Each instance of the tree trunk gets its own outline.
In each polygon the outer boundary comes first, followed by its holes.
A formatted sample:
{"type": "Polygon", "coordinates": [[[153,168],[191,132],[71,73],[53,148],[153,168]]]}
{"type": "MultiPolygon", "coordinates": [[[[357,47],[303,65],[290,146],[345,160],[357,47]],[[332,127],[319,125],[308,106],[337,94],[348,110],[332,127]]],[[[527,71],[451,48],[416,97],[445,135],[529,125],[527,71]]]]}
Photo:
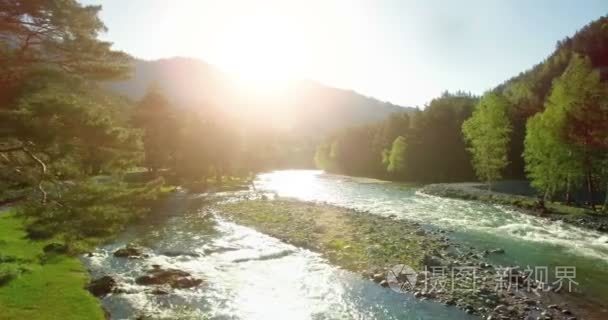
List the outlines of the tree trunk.
{"type": "Polygon", "coordinates": [[[568,175],[567,181],[567,185],[565,197],[565,202],[568,206],[569,205],[571,204],[571,190],[570,175],[568,175]]]}
{"type": "Polygon", "coordinates": [[[606,190],[604,202],[603,209],[604,212],[608,212],[608,181],[606,184],[606,190]]]}
{"type": "Polygon", "coordinates": [[[587,183],[588,199],[588,203],[591,209],[595,211],[593,195],[594,191],[592,177],[591,173],[589,172],[587,175],[587,183]]]}

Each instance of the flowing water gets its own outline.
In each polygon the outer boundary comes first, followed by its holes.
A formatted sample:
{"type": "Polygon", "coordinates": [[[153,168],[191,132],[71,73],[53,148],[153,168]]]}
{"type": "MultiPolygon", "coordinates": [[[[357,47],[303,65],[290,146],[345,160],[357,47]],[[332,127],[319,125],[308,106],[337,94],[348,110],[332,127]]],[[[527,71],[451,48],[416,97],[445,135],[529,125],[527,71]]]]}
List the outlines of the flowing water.
{"type": "MultiPolygon", "coordinates": [[[[109,295],[102,302],[115,319],[131,319],[143,314],[170,319],[180,317],[223,319],[468,319],[472,317],[452,307],[418,299],[383,288],[358,276],[332,266],[318,254],[286,244],[248,228],[218,218],[208,219],[215,214],[205,203],[214,197],[226,199],[253,196],[252,190],[210,196],[202,195],[197,197],[178,195],[151,221],[131,229],[115,242],[100,248],[85,260],[94,277],[109,274],[117,277],[125,293],[109,295]],[[198,289],[177,290],[167,295],[154,295],[133,280],[155,264],[185,270],[205,280],[205,285],[198,289]],[[113,257],[112,252],[117,248],[134,242],[146,247],[147,259],[122,259],[113,257]]],[[[550,222],[523,214],[507,208],[474,202],[440,198],[422,194],[411,186],[374,180],[324,174],[319,171],[289,170],[259,175],[254,184],[256,193],[262,192],[309,201],[321,202],[417,222],[430,228],[446,230],[453,240],[480,249],[504,248],[506,254],[489,256],[494,264],[555,268],[559,266],[576,267],[576,292],[570,302],[589,309],[607,319],[606,302],[608,295],[608,239],[605,235],[556,222],[550,222]]]]}

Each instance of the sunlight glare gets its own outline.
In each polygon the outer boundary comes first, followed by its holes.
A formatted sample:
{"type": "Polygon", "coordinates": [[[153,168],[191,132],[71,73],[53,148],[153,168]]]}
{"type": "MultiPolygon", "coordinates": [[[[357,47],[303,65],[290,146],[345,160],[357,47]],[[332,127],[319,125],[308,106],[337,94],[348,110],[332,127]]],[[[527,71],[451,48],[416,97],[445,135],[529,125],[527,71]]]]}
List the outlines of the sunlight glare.
{"type": "Polygon", "coordinates": [[[272,91],[280,89],[287,81],[299,72],[306,49],[301,46],[299,39],[300,31],[298,27],[284,17],[268,11],[258,11],[249,16],[234,22],[226,31],[220,44],[221,59],[218,63],[230,73],[234,74],[238,82],[257,91],[272,91]]]}

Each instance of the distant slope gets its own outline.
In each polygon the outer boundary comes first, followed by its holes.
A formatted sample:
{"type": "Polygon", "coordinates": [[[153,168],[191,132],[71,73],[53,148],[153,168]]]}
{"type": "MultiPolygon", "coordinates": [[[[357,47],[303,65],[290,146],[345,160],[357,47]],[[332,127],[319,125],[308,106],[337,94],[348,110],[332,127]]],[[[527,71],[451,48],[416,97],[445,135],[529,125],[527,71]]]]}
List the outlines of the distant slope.
{"type": "Polygon", "coordinates": [[[509,156],[509,165],[506,171],[507,178],[520,179],[525,177],[524,168],[524,161],[522,155],[524,148],[523,144],[526,132],[525,126],[528,119],[533,115],[544,110],[546,100],[550,92],[553,81],[563,73],[574,54],[581,54],[589,57],[594,67],[599,70],[604,81],[608,81],[608,15],[593,21],[582,28],[572,36],[557,42],[555,50],[543,61],[538,64],[501,84],[494,89],[498,93],[503,94],[511,103],[510,115],[513,128],[509,156]]]}
{"type": "Polygon", "coordinates": [[[275,126],[287,127],[305,133],[321,133],[350,126],[378,121],[383,119],[393,112],[406,111],[411,109],[380,101],[351,91],[328,87],[312,81],[300,81],[288,83],[283,90],[272,95],[262,95],[244,90],[219,69],[200,60],[184,58],[173,58],[153,61],[135,60],[134,65],[134,73],[132,79],[108,84],[111,89],[134,100],[140,99],[152,83],[158,85],[177,107],[213,108],[220,109],[224,112],[239,114],[243,118],[259,121],[269,121],[275,126]]]}

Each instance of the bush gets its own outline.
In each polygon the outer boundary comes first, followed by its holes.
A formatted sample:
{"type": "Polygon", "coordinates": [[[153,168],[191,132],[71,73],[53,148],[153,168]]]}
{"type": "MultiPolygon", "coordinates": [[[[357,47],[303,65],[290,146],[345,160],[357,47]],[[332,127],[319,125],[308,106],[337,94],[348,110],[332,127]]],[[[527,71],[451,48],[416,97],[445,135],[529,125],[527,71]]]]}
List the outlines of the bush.
{"type": "Polygon", "coordinates": [[[29,236],[36,239],[47,238],[58,235],[63,235],[67,239],[74,240],[92,237],[105,237],[121,230],[127,223],[144,216],[149,212],[160,191],[163,182],[161,178],[145,184],[130,184],[120,181],[82,181],[63,185],[57,190],[53,190],[53,195],[46,204],[33,201],[27,203],[20,209],[20,213],[27,217],[29,222],[27,229],[29,236]]]}
{"type": "Polygon", "coordinates": [[[21,274],[21,270],[15,265],[11,264],[0,264],[0,286],[5,285],[11,281],[12,280],[16,278],[21,274]]]}

